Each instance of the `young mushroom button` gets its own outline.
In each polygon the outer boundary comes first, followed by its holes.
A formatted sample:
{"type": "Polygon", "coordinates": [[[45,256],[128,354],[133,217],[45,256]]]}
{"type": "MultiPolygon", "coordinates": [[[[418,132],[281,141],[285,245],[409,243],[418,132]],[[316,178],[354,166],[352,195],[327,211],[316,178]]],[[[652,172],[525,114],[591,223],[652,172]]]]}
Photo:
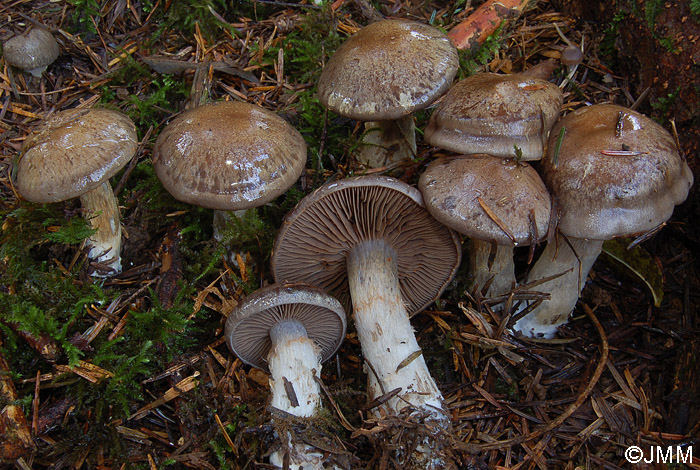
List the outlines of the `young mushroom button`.
{"type": "MultiPolygon", "coordinates": [[[[321,290],[303,283],[274,285],[263,288],[248,296],[227,318],[225,337],[232,352],[245,363],[270,372],[270,384],[272,391],[271,406],[287,414],[302,417],[312,417],[321,405],[319,383],[322,363],[334,355],[345,337],[346,319],[344,309],[338,301],[321,290]]],[[[290,469],[324,469],[324,454],[307,445],[297,443],[293,443],[283,451],[272,452],[270,459],[272,464],[282,467],[285,453],[289,453],[290,469]]],[[[282,440],[288,442],[292,436],[288,436],[282,440]]]]}
{"type": "Polygon", "coordinates": [[[527,336],[553,336],[559,326],[565,322],[574,308],[589,271],[599,254],[604,240],[647,232],[658,227],[671,217],[675,205],[684,201],[693,182],[692,172],[680,156],[673,137],[661,126],[646,116],[627,108],[610,104],[599,104],[576,110],[561,119],[553,129],[546,155],[542,162],[543,180],[559,203],[560,217],[556,242],[549,243],[529,273],[528,282],[560,275],[534,288],[550,294],[550,298],[515,323],[514,329],[527,336]],[[563,129],[564,136],[559,146],[553,143],[563,129]]]}
{"type": "Polygon", "coordinates": [[[137,150],[137,136],[134,123],[125,115],[117,111],[95,108],[91,109],[69,109],[54,114],[37,127],[25,140],[22,153],[17,164],[15,185],[22,196],[31,201],[41,203],[56,202],[78,197],[95,232],[88,240],[89,257],[98,261],[98,268],[92,275],[107,276],[121,272],[121,228],[118,204],[108,180],[131,160],[137,150]]]}
{"type": "Polygon", "coordinates": [[[425,132],[425,139],[430,145],[463,154],[486,154],[509,159],[516,158],[526,161],[541,159],[550,130],[558,118],[564,95],[557,86],[545,80],[521,74],[504,75],[491,73],[481,73],[469,77],[458,82],[446,93],[432,114],[425,132]]]}
{"type": "MultiPolygon", "coordinates": [[[[397,414],[407,406],[438,434],[449,429],[450,419],[443,409],[442,396],[427,367],[408,317],[421,310],[438,298],[456,272],[461,256],[460,243],[456,234],[433,218],[425,208],[418,190],[396,179],[380,176],[367,176],[342,180],[325,185],[303,199],[285,218],[275,242],[271,263],[275,279],[307,282],[328,290],[346,305],[352,304],[353,316],[369,377],[371,398],[377,398],[391,391],[399,391],[380,406],[390,414],[397,414]]],[[[420,447],[412,458],[421,462],[431,462],[439,458],[439,451],[428,445],[420,447]]],[[[423,468],[434,468],[427,463],[423,468]]]]}
{"type": "Polygon", "coordinates": [[[428,106],[447,90],[455,77],[459,64],[457,51],[447,36],[432,26],[407,20],[393,19],[373,23],[361,29],[340,46],[324,67],[318,85],[319,100],[325,107],[342,116],[366,122],[365,145],[357,159],[371,167],[380,167],[413,158],[416,153],[415,130],[412,113],[428,106]]]}
{"type": "MultiPolygon", "coordinates": [[[[242,211],[264,205],[281,195],[299,179],[306,162],[306,145],[300,133],[279,116],[259,106],[235,101],[224,101],[199,106],[180,114],[167,125],[156,140],[153,153],[153,164],[158,177],[168,191],[177,199],[186,203],[219,211],[242,211]]],[[[220,212],[215,212],[215,231],[221,228],[216,224],[217,220],[225,220],[220,212]]]]}
{"type": "Polygon", "coordinates": [[[40,77],[50,64],[54,62],[59,55],[59,46],[56,40],[50,32],[41,26],[34,26],[29,30],[22,34],[14,36],[6,41],[2,46],[3,55],[8,64],[14,67],[24,70],[35,77],[40,77]]]}
{"type": "Polygon", "coordinates": [[[533,245],[547,236],[551,209],[551,199],[546,187],[535,170],[526,163],[500,159],[489,155],[473,155],[441,158],[431,163],[419,179],[419,186],[427,208],[436,219],[450,228],[471,238],[470,261],[470,288],[476,295],[488,284],[487,299],[508,293],[515,286],[514,246],[533,245]]]}

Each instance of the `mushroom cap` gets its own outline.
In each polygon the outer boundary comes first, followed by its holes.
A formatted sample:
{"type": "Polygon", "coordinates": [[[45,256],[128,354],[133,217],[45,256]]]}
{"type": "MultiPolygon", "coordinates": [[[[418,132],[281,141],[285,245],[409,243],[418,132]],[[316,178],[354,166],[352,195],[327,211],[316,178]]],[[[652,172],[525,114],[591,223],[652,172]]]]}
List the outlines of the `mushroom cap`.
{"type": "Polygon", "coordinates": [[[3,45],[3,56],[9,65],[28,71],[48,66],[55,61],[59,54],[59,46],[55,38],[49,31],[42,27],[34,26],[28,31],[22,34],[14,36],[6,41],[3,45]]]}
{"type": "Polygon", "coordinates": [[[130,161],[136,152],[138,141],[135,125],[129,117],[118,111],[98,108],[74,108],[55,113],[42,122],[25,140],[22,153],[17,163],[15,186],[23,197],[31,201],[40,203],[57,202],[79,196],[97,187],[114,175],[130,161]]]}
{"type": "Polygon", "coordinates": [[[347,254],[357,245],[365,241],[383,239],[396,251],[400,289],[409,314],[419,312],[439,297],[456,272],[461,258],[461,247],[459,238],[453,231],[438,222],[424,207],[420,192],[415,188],[393,178],[377,175],[350,178],[326,184],[304,198],[285,218],[275,241],[271,263],[275,280],[310,282],[330,292],[348,308],[350,301],[346,262],[347,254]]]}
{"type": "Polygon", "coordinates": [[[324,67],[318,83],[318,97],[324,106],[342,116],[365,121],[394,120],[426,107],[446,91],[457,73],[459,62],[457,51],[447,36],[433,26],[406,20],[393,19],[376,22],[362,28],[339,47],[324,67]]]}
{"type": "Polygon", "coordinates": [[[467,157],[445,157],[433,161],[420,177],[419,186],[427,208],[438,221],[458,232],[473,238],[503,245],[529,245],[546,237],[551,211],[551,201],[549,193],[537,172],[528,164],[502,159],[488,155],[474,155],[467,157]],[[491,217],[494,216],[510,231],[510,235],[491,217]]]}
{"type": "Polygon", "coordinates": [[[431,116],[425,132],[425,139],[430,145],[463,154],[476,154],[483,153],[504,158],[515,158],[515,145],[522,151],[522,160],[541,160],[550,130],[558,118],[563,100],[562,90],[548,81],[521,74],[506,75],[491,73],[473,75],[458,82],[446,93],[431,116]]]}
{"type": "Polygon", "coordinates": [[[322,362],[326,361],[337,351],[345,336],[346,328],[346,313],[338,301],[320,289],[303,283],[286,283],[271,285],[260,289],[249,296],[230,313],[226,321],[225,336],[229,347],[233,353],[245,363],[263,370],[268,370],[266,359],[271,348],[270,330],[278,321],[288,319],[296,320],[303,324],[309,338],[314,341],[319,348],[322,362]]]}
{"type": "Polygon", "coordinates": [[[542,162],[542,178],[557,200],[561,211],[559,228],[563,234],[573,237],[603,240],[644,232],[653,229],[671,217],[675,205],[684,201],[693,182],[692,172],[679,154],[674,140],[668,131],[648,117],[627,108],[610,104],[599,104],[578,109],[562,118],[553,128],[546,156],[542,162]],[[555,147],[562,127],[565,131],[557,157],[555,147]]]}
{"type": "Polygon", "coordinates": [[[246,209],[263,205],[281,195],[299,179],[306,162],[306,144],[300,133],[278,115],[258,106],[238,101],[224,101],[195,107],[179,115],[164,128],[155,142],[153,153],[153,164],[158,177],[168,191],[177,199],[186,203],[202,207],[227,211],[246,209]]]}
{"type": "Polygon", "coordinates": [[[583,53],[580,48],[574,45],[569,45],[563,49],[561,53],[560,60],[561,63],[566,66],[571,66],[579,64],[583,61],[583,53]]]}

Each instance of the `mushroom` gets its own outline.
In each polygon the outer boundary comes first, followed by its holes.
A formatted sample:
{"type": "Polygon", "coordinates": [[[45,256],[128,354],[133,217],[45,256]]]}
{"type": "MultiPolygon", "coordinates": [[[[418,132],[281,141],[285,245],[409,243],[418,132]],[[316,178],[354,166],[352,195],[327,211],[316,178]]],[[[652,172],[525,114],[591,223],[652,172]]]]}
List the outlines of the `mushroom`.
{"type": "Polygon", "coordinates": [[[136,152],[138,140],[134,123],[125,115],[120,112],[106,109],[79,109],[75,108],[58,112],[46,119],[25,140],[22,152],[16,166],[16,180],[14,184],[21,195],[28,200],[39,203],[58,202],[80,196],[82,207],[96,232],[88,238],[89,258],[97,260],[99,267],[93,274],[97,276],[108,276],[121,273],[121,229],[118,202],[108,181],[132,159],[136,152]]]}
{"type": "Polygon", "coordinates": [[[374,168],[392,164],[405,159],[412,159],[416,154],[415,127],[412,113],[428,106],[446,91],[455,77],[459,64],[457,51],[447,36],[432,26],[407,20],[393,19],[373,23],[361,29],[340,46],[324,67],[318,83],[318,94],[321,102],[325,107],[342,116],[366,122],[365,144],[358,158],[360,162],[374,168]]]}
{"type": "Polygon", "coordinates": [[[550,130],[558,118],[564,95],[557,86],[547,81],[521,74],[506,75],[489,73],[473,75],[458,82],[446,93],[432,114],[425,132],[425,140],[431,145],[462,154],[487,154],[504,158],[515,158],[525,161],[541,159],[550,130]]]}
{"type": "Polygon", "coordinates": [[[306,164],[306,145],[300,133],[279,116],[259,106],[237,101],[224,101],[199,106],[184,112],[171,121],[161,132],[154,145],[153,162],[156,173],[163,185],[176,199],[189,204],[216,210],[214,217],[215,238],[220,239],[219,233],[228,218],[222,211],[234,211],[241,217],[246,210],[261,206],[281,195],[298,180],[306,164]]]}
{"type": "MultiPolygon", "coordinates": [[[[270,384],[272,392],[271,407],[301,418],[314,416],[321,405],[319,380],[320,381],[321,364],[334,355],[345,337],[346,325],[345,311],[338,301],[321,290],[305,284],[288,284],[266,286],[247,297],[227,318],[225,335],[229,348],[243,362],[254,367],[270,372],[270,384]]],[[[284,450],[273,452],[270,457],[271,464],[283,467],[285,453],[289,453],[290,469],[323,469],[324,454],[307,445],[291,442],[284,450]]],[[[290,436],[286,436],[285,441],[290,442],[290,436]]]]}
{"type": "Polygon", "coordinates": [[[514,329],[527,336],[552,337],[573,310],[590,269],[601,251],[604,240],[647,232],[658,228],[671,216],[675,206],[684,201],[693,182],[693,176],[687,164],[680,156],[673,137],[661,126],[649,118],[633,110],[612,104],[600,104],[578,109],[562,118],[553,128],[546,156],[542,162],[543,179],[557,201],[561,212],[556,242],[549,243],[529,273],[528,282],[558,276],[537,286],[536,290],[549,293],[550,297],[515,323],[514,329]]]}
{"type": "MultiPolygon", "coordinates": [[[[435,430],[434,437],[449,429],[450,421],[442,405],[442,396],[426,365],[409,319],[435,300],[453,278],[461,258],[460,242],[456,234],[433,218],[423,206],[422,198],[418,190],[398,180],[388,177],[375,175],[346,179],[326,184],[300,201],[296,208],[286,216],[275,241],[271,263],[275,280],[308,282],[327,290],[347,306],[351,302],[355,325],[369,376],[369,388],[371,399],[392,393],[391,397],[376,406],[393,415],[408,407],[408,412],[435,430]]],[[[433,445],[420,446],[412,457],[430,468],[441,459],[433,445]]]]}
{"type": "Polygon", "coordinates": [[[445,157],[433,161],[420,177],[419,185],[426,207],[437,220],[454,230],[471,237],[469,285],[472,292],[480,291],[485,285],[490,284],[486,294],[487,298],[497,297],[511,291],[516,282],[513,255],[514,247],[535,244],[546,236],[550,218],[551,204],[549,193],[537,172],[526,163],[502,159],[487,155],[472,155],[468,157],[445,157]]]}
{"type": "Polygon", "coordinates": [[[29,30],[22,34],[14,36],[6,41],[3,45],[2,49],[4,58],[9,65],[19,68],[29,73],[35,77],[40,77],[50,64],[54,62],[59,54],[59,46],[53,35],[46,29],[40,26],[32,26],[29,30]]]}

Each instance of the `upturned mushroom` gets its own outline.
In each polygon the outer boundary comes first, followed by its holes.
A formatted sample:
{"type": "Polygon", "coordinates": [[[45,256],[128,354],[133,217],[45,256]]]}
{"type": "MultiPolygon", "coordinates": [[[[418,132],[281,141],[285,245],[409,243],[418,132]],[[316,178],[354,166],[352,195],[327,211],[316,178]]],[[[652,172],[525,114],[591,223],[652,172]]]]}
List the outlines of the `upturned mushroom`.
{"type": "Polygon", "coordinates": [[[684,201],[693,182],[693,175],[687,164],[680,156],[674,139],[664,128],[649,118],[633,110],[612,104],[598,104],[576,110],[562,118],[553,128],[546,156],[541,163],[543,180],[559,203],[560,217],[556,242],[549,243],[529,273],[528,282],[555,277],[537,286],[535,290],[549,293],[550,297],[514,324],[514,329],[527,337],[552,337],[573,311],[591,267],[601,251],[604,240],[642,233],[658,228],[670,218],[675,206],[684,201]]]}
{"type": "Polygon", "coordinates": [[[551,128],[558,119],[564,95],[557,86],[545,80],[521,74],[506,75],[491,73],[473,75],[458,82],[446,93],[432,114],[425,132],[425,139],[430,145],[466,155],[473,154],[488,154],[502,158],[528,161],[541,159],[551,128]]]}
{"type": "Polygon", "coordinates": [[[48,30],[40,26],[35,25],[22,34],[14,36],[4,42],[2,46],[3,56],[8,64],[12,66],[23,70],[35,77],[40,77],[50,64],[54,62],[59,55],[59,46],[56,40],[48,30]]]}
{"type": "Polygon", "coordinates": [[[110,276],[121,272],[121,229],[118,202],[108,181],[134,157],[138,143],[135,125],[127,116],[117,111],[96,108],[80,109],[75,108],[58,112],[46,119],[26,138],[21,155],[16,165],[16,179],[14,183],[20,194],[29,201],[40,203],[59,202],[79,196],[86,216],[96,232],[88,238],[89,258],[98,261],[98,267],[92,274],[98,276],[110,276]]]}
{"type": "Polygon", "coordinates": [[[372,168],[381,167],[414,157],[416,153],[415,127],[412,113],[428,106],[446,91],[455,77],[459,64],[457,51],[447,36],[432,26],[416,22],[399,19],[393,19],[376,22],[364,27],[342,44],[324,66],[318,85],[318,96],[324,106],[339,115],[365,122],[364,146],[359,153],[358,160],[372,168]]]}
{"type": "Polygon", "coordinates": [[[154,145],[153,162],[156,173],[163,185],[176,199],[189,204],[216,210],[214,216],[214,230],[217,238],[227,219],[225,212],[234,211],[239,217],[247,210],[264,205],[281,195],[298,180],[306,164],[306,145],[300,133],[278,115],[259,106],[237,101],[224,101],[199,106],[184,112],[171,121],[159,135],[154,145]]]}
{"type": "MultiPolygon", "coordinates": [[[[270,286],[260,289],[246,298],[227,318],[225,335],[229,348],[244,363],[269,372],[272,395],[271,406],[285,414],[306,418],[314,416],[321,406],[320,385],[321,364],[334,355],[345,337],[346,325],[345,311],[337,300],[319,289],[305,284],[291,283],[270,286]]],[[[285,454],[289,454],[289,468],[295,470],[334,468],[325,466],[323,453],[312,447],[296,441],[290,435],[281,437],[286,446],[270,455],[270,462],[281,468],[285,459],[285,454]]]]}
{"type": "Polygon", "coordinates": [[[532,245],[544,239],[548,230],[551,208],[550,196],[538,173],[526,163],[500,159],[489,155],[472,155],[440,158],[431,163],[420,177],[419,185],[426,207],[437,220],[454,230],[470,237],[471,246],[469,252],[470,267],[469,278],[470,289],[475,293],[489,284],[485,297],[490,298],[505,294],[513,289],[516,282],[514,258],[514,247],[532,245]]]}
{"type": "MultiPolygon", "coordinates": [[[[326,184],[300,201],[296,208],[285,217],[275,242],[272,258],[272,271],[276,280],[303,281],[326,289],[346,305],[352,304],[353,317],[368,373],[370,398],[377,398],[392,392],[392,396],[378,406],[394,416],[407,406],[410,413],[434,431],[433,439],[450,428],[450,419],[443,407],[442,395],[428,369],[409,319],[411,315],[424,309],[438,297],[452,279],[460,262],[461,252],[459,240],[455,233],[435,220],[425,208],[418,190],[396,179],[380,176],[366,176],[346,179],[326,184]]],[[[411,457],[418,468],[440,468],[441,451],[427,443],[420,446],[411,457]]]]}

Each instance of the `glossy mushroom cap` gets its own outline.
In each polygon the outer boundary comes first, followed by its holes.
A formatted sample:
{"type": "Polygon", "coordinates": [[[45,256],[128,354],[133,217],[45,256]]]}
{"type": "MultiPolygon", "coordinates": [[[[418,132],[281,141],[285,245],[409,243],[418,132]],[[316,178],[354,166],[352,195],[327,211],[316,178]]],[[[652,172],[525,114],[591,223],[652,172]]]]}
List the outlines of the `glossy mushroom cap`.
{"type": "Polygon", "coordinates": [[[34,26],[28,31],[23,34],[12,37],[3,44],[3,55],[8,64],[29,72],[38,77],[46,68],[46,67],[55,61],[59,54],[59,47],[57,42],[51,33],[47,30],[41,27],[34,26]]]}
{"type": "Polygon", "coordinates": [[[286,217],[276,239],[271,262],[273,274],[276,280],[304,281],[328,290],[346,306],[350,305],[346,260],[348,253],[358,244],[372,240],[385,240],[396,253],[400,289],[409,315],[419,312],[439,297],[454,275],[461,259],[461,246],[456,234],[433,218],[423,205],[422,197],[417,189],[393,178],[376,175],[345,179],[325,185],[303,199],[286,217]]]}
{"type": "Polygon", "coordinates": [[[41,203],[57,202],[80,196],[104,183],[126,165],[135,154],[138,142],[135,125],[127,116],[117,111],[97,108],[85,109],[74,108],[55,113],[36,128],[25,140],[22,154],[17,164],[15,186],[23,197],[31,201],[41,203]]]}
{"type": "Polygon", "coordinates": [[[562,91],[555,85],[547,81],[520,74],[505,75],[489,73],[480,73],[457,82],[445,95],[433,113],[425,132],[425,139],[430,145],[463,154],[487,154],[505,158],[516,158],[515,145],[522,151],[522,160],[541,160],[550,130],[558,118],[563,99],[562,91]]]}
{"type": "Polygon", "coordinates": [[[272,285],[258,290],[246,298],[227,318],[225,334],[230,350],[245,363],[263,370],[269,369],[266,360],[271,347],[270,331],[280,320],[295,320],[302,324],[308,337],[319,347],[322,363],[330,358],[337,350],[345,337],[346,325],[346,317],[344,309],[337,300],[316,287],[301,283],[272,285]]]}
{"type": "Polygon", "coordinates": [[[621,236],[626,236],[651,230],[670,218],[675,206],[684,201],[693,182],[693,175],[687,164],[680,156],[673,137],[661,126],[646,116],[627,108],[610,104],[599,104],[578,109],[562,118],[552,130],[547,154],[542,163],[543,179],[558,201],[561,211],[559,228],[563,234],[577,238],[605,240],[621,236]],[[566,130],[557,154],[555,143],[562,127],[566,130]]]}
{"type": "Polygon", "coordinates": [[[363,121],[394,120],[426,107],[446,91],[455,77],[459,64],[457,51],[447,36],[434,27],[420,23],[397,19],[380,21],[364,27],[340,46],[324,67],[318,85],[319,99],[324,106],[340,115],[363,121]]]}
{"type": "Polygon", "coordinates": [[[241,102],[225,101],[200,106],[187,111],[172,120],[163,130],[156,141],[153,154],[153,163],[157,175],[165,187],[176,199],[189,204],[226,211],[247,209],[263,205],[279,196],[295,183],[300,176],[306,163],[306,145],[300,133],[279,116],[261,107],[241,102]]]}
{"type": "Polygon", "coordinates": [[[545,238],[549,223],[551,208],[550,196],[543,182],[535,170],[527,164],[485,155],[474,155],[467,157],[445,157],[433,161],[420,177],[419,186],[427,208],[438,221],[458,232],[479,240],[494,242],[500,245],[529,245],[545,238]]]}

